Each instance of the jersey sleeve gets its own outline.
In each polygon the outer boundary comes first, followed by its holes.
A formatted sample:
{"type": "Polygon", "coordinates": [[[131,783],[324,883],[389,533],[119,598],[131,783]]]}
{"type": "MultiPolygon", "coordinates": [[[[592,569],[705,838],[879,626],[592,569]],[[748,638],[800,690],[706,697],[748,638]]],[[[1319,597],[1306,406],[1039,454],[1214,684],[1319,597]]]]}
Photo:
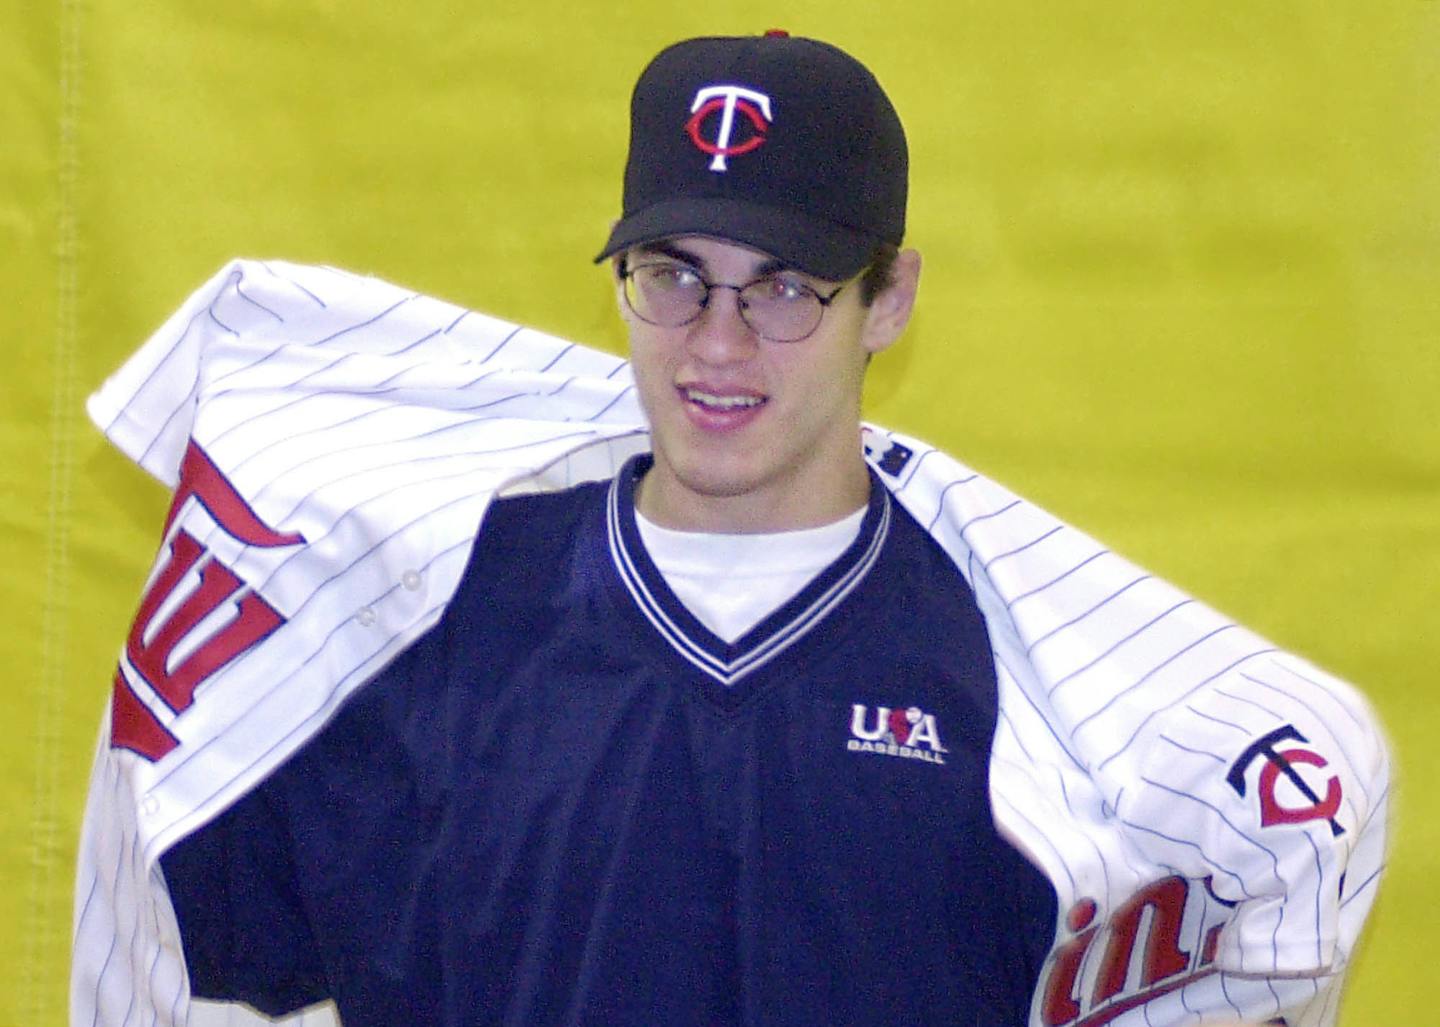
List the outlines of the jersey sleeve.
{"type": "Polygon", "coordinates": [[[325,971],[306,912],[291,853],[283,798],[264,784],[206,826],[173,846],[160,860],[180,929],[193,997],[243,1002],[271,1016],[283,1015],[329,998],[325,971]]]}
{"type": "Polygon", "coordinates": [[[1061,917],[1032,1022],[1050,1027],[1188,1023],[1215,1014],[1250,1023],[1282,1016],[1291,1027],[1333,1025],[1341,981],[1356,949],[1384,869],[1390,793],[1389,747],[1373,711],[1357,689],[1270,642],[999,485],[912,439],[875,432],[866,445],[897,496],[967,574],[987,619],[1002,693],[991,788],[998,823],[1045,870],[1059,894],[1061,917]]]}

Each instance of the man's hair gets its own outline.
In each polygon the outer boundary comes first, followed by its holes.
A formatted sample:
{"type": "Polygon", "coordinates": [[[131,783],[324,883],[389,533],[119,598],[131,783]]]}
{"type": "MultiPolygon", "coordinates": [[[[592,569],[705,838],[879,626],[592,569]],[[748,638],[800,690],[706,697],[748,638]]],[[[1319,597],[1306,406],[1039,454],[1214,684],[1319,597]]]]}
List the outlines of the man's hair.
{"type": "Polygon", "coordinates": [[[874,251],[869,264],[859,282],[861,303],[865,306],[870,306],[878,296],[894,283],[894,265],[899,253],[899,248],[891,242],[881,242],[874,251]]]}

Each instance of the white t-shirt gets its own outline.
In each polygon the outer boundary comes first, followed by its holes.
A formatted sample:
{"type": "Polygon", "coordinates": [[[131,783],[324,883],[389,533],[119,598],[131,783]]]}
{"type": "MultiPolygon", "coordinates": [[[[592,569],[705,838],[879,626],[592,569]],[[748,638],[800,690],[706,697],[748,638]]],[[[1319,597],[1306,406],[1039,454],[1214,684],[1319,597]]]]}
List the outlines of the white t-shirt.
{"type": "Polygon", "coordinates": [[[702,624],[726,642],[734,642],[797,593],[847,548],[857,538],[865,512],[863,507],[839,521],[816,528],[763,534],[723,534],[681,531],[660,527],[636,511],[636,520],[644,546],[669,587],[702,624]]]}

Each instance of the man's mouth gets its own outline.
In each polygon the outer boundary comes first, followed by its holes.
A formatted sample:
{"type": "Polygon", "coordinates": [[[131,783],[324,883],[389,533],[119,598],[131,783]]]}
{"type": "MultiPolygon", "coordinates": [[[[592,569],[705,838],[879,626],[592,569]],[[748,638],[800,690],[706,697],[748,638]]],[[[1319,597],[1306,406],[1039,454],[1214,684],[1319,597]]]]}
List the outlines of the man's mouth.
{"type": "Polygon", "coordinates": [[[765,397],[746,393],[736,394],[720,394],[693,387],[682,387],[680,391],[687,401],[708,410],[723,412],[755,408],[767,402],[765,397]]]}

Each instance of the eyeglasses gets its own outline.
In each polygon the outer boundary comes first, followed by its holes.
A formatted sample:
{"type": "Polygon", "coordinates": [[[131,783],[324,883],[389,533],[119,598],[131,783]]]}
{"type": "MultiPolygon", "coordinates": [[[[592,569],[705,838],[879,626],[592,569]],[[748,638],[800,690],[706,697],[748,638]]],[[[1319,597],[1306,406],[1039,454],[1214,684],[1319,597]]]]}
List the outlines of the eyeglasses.
{"type": "Polygon", "coordinates": [[[848,282],[823,295],[794,275],[782,273],[769,274],[739,286],[706,281],[692,266],[672,261],[647,262],[631,268],[622,259],[618,271],[627,305],[641,320],[663,328],[676,328],[696,320],[707,307],[713,289],[731,289],[737,293],[739,313],[745,324],[759,336],[770,341],[782,343],[797,342],[809,337],[818,327],[826,309],[848,282]]]}

